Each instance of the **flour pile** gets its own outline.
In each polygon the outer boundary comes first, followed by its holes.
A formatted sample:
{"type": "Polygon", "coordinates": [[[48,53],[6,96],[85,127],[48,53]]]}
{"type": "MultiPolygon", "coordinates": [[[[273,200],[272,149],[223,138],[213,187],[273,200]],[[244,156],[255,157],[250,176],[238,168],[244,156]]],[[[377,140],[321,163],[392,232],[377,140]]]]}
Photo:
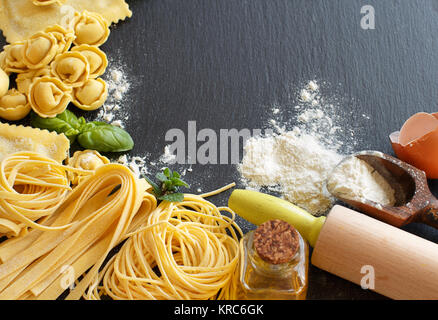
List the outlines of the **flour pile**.
{"type": "Polygon", "coordinates": [[[241,172],[245,178],[249,180],[249,186],[256,187],[265,186],[278,187],[277,191],[281,192],[285,199],[299,206],[313,214],[323,214],[332,204],[332,200],[324,187],[325,181],[331,171],[341,160],[342,156],[335,152],[324,147],[316,138],[297,129],[277,135],[263,138],[258,137],[249,139],[244,147],[245,155],[240,167],[241,172]]]}
{"type": "Polygon", "coordinates": [[[270,123],[276,131],[274,133],[263,136],[259,136],[248,139],[244,147],[244,156],[238,168],[248,188],[258,190],[266,188],[270,191],[280,193],[284,198],[314,215],[323,215],[333,206],[334,199],[326,189],[326,180],[338,163],[343,159],[344,155],[340,150],[350,152],[350,146],[354,144],[354,138],[343,121],[343,117],[338,114],[340,106],[327,102],[321,98],[318,84],[314,81],[310,81],[299,93],[300,104],[294,107],[296,119],[292,119],[296,125],[288,130],[287,125],[282,119],[282,108],[277,106],[272,109],[272,115],[277,118],[270,119],[270,123]],[[346,140],[348,144],[347,149],[345,145],[346,140]]]}

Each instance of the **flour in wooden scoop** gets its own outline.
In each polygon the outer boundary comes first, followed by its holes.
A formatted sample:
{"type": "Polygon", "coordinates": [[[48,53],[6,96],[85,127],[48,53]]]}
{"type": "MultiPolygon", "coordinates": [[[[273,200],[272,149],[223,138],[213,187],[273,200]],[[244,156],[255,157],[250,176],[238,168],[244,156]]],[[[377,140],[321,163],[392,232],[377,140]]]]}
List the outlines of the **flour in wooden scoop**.
{"type": "Polygon", "coordinates": [[[396,203],[394,192],[394,190],[386,180],[372,167],[368,163],[353,156],[342,162],[333,172],[327,182],[327,189],[334,195],[341,198],[363,202],[369,200],[381,205],[387,205],[392,206],[396,203]]]}

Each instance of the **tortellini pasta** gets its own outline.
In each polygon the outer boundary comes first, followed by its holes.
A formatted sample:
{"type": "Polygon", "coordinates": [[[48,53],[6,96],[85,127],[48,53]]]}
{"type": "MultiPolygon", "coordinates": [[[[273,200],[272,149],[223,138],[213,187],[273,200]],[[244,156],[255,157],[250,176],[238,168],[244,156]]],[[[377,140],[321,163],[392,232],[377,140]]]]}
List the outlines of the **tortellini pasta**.
{"type": "Polygon", "coordinates": [[[23,61],[26,66],[30,69],[39,69],[49,64],[57,54],[58,50],[57,40],[56,40],[55,36],[49,33],[42,32],[38,32],[32,36],[29,40],[25,41],[23,57],[23,61]]]}
{"type": "Polygon", "coordinates": [[[34,79],[29,89],[28,98],[30,105],[33,111],[43,118],[54,117],[58,114],[64,111],[71,100],[71,89],[56,77],[42,77],[40,78],[34,79]]]}
{"type": "Polygon", "coordinates": [[[96,78],[103,74],[108,66],[108,62],[106,54],[96,46],[92,46],[85,44],[79,46],[75,46],[70,50],[79,52],[84,55],[87,59],[89,63],[90,69],[90,73],[89,78],[96,78]]]}
{"type": "MultiPolygon", "coordinates": [[[[81,12],[85,10],[100,13],[108,23],[117,23],[133,15],[126,0],[72,0],[66,1],[65,5],[61,6],[55,4],[47,6],[44,5],[49,0],[0,0],[0,27],[7,42],[12,43],[19,40],[27,39],[33,34],[38,31],[44,30],[48,25],[68,23],[74,16],[74,11],[81,12]],[[37,1],[43,6],[36,6],[37,1]]],[[[63,3],[66,0],[56,0],[63,3]]]]}
{"type": "Polygon", "coordinates": [[[17,42],[12,44],[4,46],[3,63],[2,61],[4,71],[8,73],[19,73],[26,72],[28,69],[25,64],[23,60],[24,56],[25,42],[17,42]]]}
{"type": "Polygon", "coordinates": [[[2,71],[4,70],[0,68],[0,98],[5,95],[9,88],[9,77],[5,71],[2,71]]]}
{"type": "MultiPolygon", "coordinates": [[[[1,110],[2,118],[16,120],[25,116],[31,108],[41,117],[53,117],[65,110],[68,104],[72,102],[79,108],[83,110],[95,110],[104,104],[108,95],[107,83],[99,77],[104,73],[108,65],[107,55],[97,47],[106,41],[109,35],[109,24],[99,13],[85,11],[81,13],[77,12],[67,28],[56,24],[34,34],[28,40],[18,41],[6,46],[0,54],[0,96],[8,94],[8,108],[4,105],[1,110]],[[9,77],[10,73],[16,73],[16,89],[9,91],[9,77]]],[[[64,2],[47,0],[45,1],[32,1],[38,5],[46,5],[64,2]]]]}
{"type": "Polygon", "coordinates": [[[75,37],[73,30],[67,30],[62,27],[59,25],[48,26],[44,31],[45,32],[51,34],[54,36],[57,42],[57,53],[63,53],[69,50],[75,37]]]}
{"type": "Polygon", "coordinates": [[[6,50],[5,52],[4,50],[0,52],[0,69],[1,69],[7,74],[9,74],[5,71],[6,67],[6,50]]]}
{"type": "Polygon", "coordinates": [[[7,93],[0,98],[0,117],[4,119],[13,121],[22,119],[30,112],[31,108],[29,104],[26,96],[15,89],[10,89],[7,93]]]}
{"type": "MultiPolygon", "coordinates": [[[[107,157],[103,156],[96,150],[91,150],[87,149],[82,151],[76,151],[71,158],[67,159],[67,164],[72,167],[79,169],[94,171],[99,167],[106,164],[110,163],[110,161],[107,157]]],[[[79,176],[73,172],[69,172],[69,177],[73,185],[77,185],[84,176],[79,176]]]]}
{"type": "Polygon", "coordinates": [[[108,93],[107,85],[105,81],[100,78],[96,79],[89,79],[82,87],[74,88],[73,91],[73,103],[80,109],[89,111],[97,109],[103,105],[106,100],[108,93]]]}
{"type": "Polygon", "coordinates": [[[61,5],[65,3],[67,1],[65,0],[30,0],[32,1],[34,5],[39,6],[45,6],[54,4],[61,5]]]}
{"type": "Polygon", "coordinates": [[[88,61],[84,55],[79,52],[74,52],[70,51],[64,53],[57,56],[51,65],[51,70],[54,75],[60,79],[67,85],[73,87],[78,87],[83,86],[89,77],[90,70],[88,61]]]}
{"type": "Polygon", "coordinates": [[[15,81],[18,91],[27,95],[29,91],[29,88],[32,82],[35,78],[37,78],[45,76],[51,76],[51,71],[50,69],[47,65],[46,67],[39,69],[35,70],[31,70],[27,72],[18,74],[15,81]]]}
{"type": "Polygon", "coordinates": [[[95,46],[99,46],[106,42],[110,33],[109,26],[105,19],[101,15],[97,13],[91,12],[85,10],[81,13],[76,12],[73,21],[73,27],[76,37],[73,43],[77,45],[86,44],[95,46]]]}

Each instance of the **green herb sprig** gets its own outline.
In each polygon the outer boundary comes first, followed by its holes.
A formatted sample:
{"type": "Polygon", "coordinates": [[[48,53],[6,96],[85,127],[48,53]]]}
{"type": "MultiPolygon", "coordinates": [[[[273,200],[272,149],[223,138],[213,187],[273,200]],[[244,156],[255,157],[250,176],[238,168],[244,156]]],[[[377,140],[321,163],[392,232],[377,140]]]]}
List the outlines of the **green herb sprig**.
{"type": "Polygon", "coordinates": [[[179,187],[190,187],[186,182],[182,180],[180,175],[178,172],[170,170],[169,168],[165,168],[163,171],[156,174],[156,179],[160,181],[159,185],[146,177],[145,178],[152,187],[154,194],[158,200],[163,200],[171,202],[180,202],[184,200],[184,194],[179,192],[178,193],[179,187]]]}
{"type": "Polygon", "coordinates": [[[133,139],[125,130],[107,123],[98,121],[93,121],[87,122],[83,117],[77,118],[75,114],[67,109],[62,113],[53,118],[43,118],[34,113],[31,114],[31,125],[38,128],[65,134],[72,144],[76,140],[83,148],[95,150],[101,152],[121,152],[131,150],[134,145],[133,139]]]}

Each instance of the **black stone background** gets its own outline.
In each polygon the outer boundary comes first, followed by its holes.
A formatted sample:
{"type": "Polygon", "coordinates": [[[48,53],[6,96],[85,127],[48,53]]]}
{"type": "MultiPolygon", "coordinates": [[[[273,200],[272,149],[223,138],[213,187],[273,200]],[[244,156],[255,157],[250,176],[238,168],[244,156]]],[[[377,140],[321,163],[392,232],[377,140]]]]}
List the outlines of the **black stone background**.
{"type": "MultiPolygon", "coordinates": [[[[296,90],[309,80],[316,79],[329,84],[321,95],[330,95],[335,91],[344,101],[342,107],[349,126],[353,127],[358,137],[356,150],[373,149],[393,154],[388,138],[389,133],[398,129],[409,116],[418,111],[435,112],[438,99],[438,0],[432,0],[207,0],[130,0],[129,4],[133,12],[132,18],[113,26],[109,40],[101,47],[108,55],[123,61],[133,85],[127,96],[132,113],[126,125],[135,142],[131,155],[150,153],[151,159],[158,159],[166,143],[164,136],[170,128],[179,128],[186,132],[188,120],[196,120],[198,129],[211,128],[217,132],[221,129],[264,128],[267,124],[269,110],[274,105],[294,105],[297,101],[296,90]],[[364,30],[360,27],[361,9],[365,5],[373,5],[376,16],[376,30],[364,30]],[[370,115],[369,121],[362,114],[370,115]]],[[[311,266],[308,299],[382,299],[383,297],[311,266]]],[[[199,187],[204,191],[211,190],[233,181],[240,185],[235,165],[197,165],[185,176],[194,193],[199,187]]],[[[438,231],[422,225],[414,224],[403,229],[433,241],[438,242],[438,231]]],[[[218,205],[225,205],[230,192],[226,192],[210,199],[218,205]]],[[[239,223],[245,232],[253,227],[239,218],[239,223]]],[[[430,187],[435,194],[438,190],[437,183],[430,180],[430,187]]],[[[0,46],[7,43],[0,36],[0,46]]],[[[91,119],[95,114],[91,113],[86,116],[91,119]]]]}

